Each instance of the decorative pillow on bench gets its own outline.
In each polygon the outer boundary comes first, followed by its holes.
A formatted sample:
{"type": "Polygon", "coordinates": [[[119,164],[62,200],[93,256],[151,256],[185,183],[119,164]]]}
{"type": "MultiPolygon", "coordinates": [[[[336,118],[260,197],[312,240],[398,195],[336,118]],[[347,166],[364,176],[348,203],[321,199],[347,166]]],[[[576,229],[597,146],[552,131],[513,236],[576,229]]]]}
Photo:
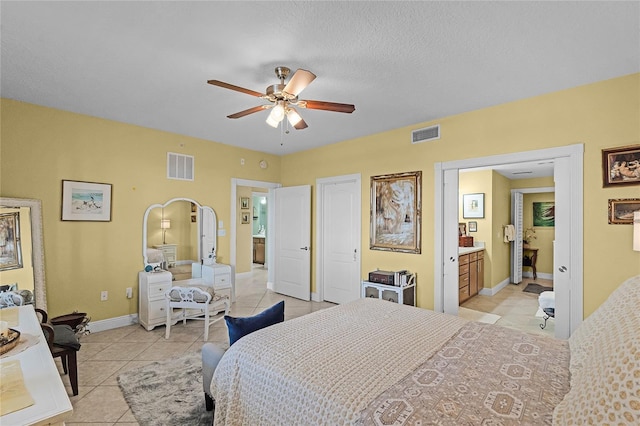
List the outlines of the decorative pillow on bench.
{"type": "Polygon", "coordinates": [[[233,345],[238,339],[255,331],[284,321],[284,301],[282,301],[254,316],[250,317],[237,318],[229,316],[228,315],[224,317],[228,328],[230,345],[233,345]]]}
{"type": "MultiPolygon", "coordinates": [[[[202,291],[202,292],[210,294],[211,298],[210,303],[220,299],[220,297],[216,298],[216,295],[213,287],[202,285],[191,285],[187,287],[182,287],[183,289],[192,288],[196,288],[202,291]]],[[[180,288],[173,287],[169,294],[171,301],[175,302],[179,302],[182,300],[180,294],[180,288]]],[[[194,291],[193,300],[198,303],[205,303],[207,298],[205,295],[194,291]]]]}

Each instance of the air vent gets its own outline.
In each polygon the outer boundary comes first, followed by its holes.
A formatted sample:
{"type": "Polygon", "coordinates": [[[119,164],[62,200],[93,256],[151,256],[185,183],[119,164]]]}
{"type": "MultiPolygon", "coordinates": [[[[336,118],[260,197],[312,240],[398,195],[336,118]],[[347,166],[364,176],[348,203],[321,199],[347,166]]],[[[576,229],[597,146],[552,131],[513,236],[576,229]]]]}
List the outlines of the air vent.
{"type": "Polygon", "coordinates": [[[413,144],[440,139],[440,125],[435,125],[429,127],[412,131],[412,144],[413,144]]]}
{"type": "Polygon", "coordinates": [[[194,157],[192,156],[168,152],[167,155],[167,178],[170,179],[185,180],[194,181],[194,157]]]}

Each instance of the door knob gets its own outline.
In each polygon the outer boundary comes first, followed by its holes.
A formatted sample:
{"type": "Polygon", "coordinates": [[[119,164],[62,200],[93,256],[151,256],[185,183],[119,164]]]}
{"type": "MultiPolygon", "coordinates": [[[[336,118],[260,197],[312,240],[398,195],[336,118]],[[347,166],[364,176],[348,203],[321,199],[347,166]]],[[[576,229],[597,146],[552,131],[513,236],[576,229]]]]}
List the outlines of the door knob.
{"type": "Polygon", "coordinates": [[[568,269],[564,266],[560,266],[562,267],[558,268],[560,272],[566,272],[567,270],[568,269]]]}

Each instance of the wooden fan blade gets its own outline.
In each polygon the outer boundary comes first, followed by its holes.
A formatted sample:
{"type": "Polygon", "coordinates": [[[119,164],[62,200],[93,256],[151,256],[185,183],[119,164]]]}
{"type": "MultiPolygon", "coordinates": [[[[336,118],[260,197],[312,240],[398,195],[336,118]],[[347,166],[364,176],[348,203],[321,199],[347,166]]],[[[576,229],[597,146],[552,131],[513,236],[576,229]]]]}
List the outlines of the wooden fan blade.
{"type": "Polygon", "coordinates": [[[308,127],[307,123],[303,120],[305,119],[301,119],[295,126],[293,126],[295,129],[300,130],[304,129],[308,127]]]}
{"type": "Polygon", "coordinates": [[[248,89],[238,86],[227,83],[217,80],[208,80],[207,83],[224,88],[232,90],[251,95],[257,97],[261,97],[265,94],[248,89]]]}
{"type": "Polygon", "coordinates": [[[294,96],[299,96],[297,95],[312,82],[316,77],[316,75],[309,71],[302,69],[298,69],[291,78],[283,90],[283,91],[288,93],[294,96]]]}
{"type": "Polygon", "coordinates": [[[355,106],[351,104],[347,104],[337,103],[322,101],[309,100],[299,101],[299,106],[304,108],[311,109],[324,110],[338,112],[347,113],[351,113],[355,110],[355,106]]]}
{"type": "Polygon", "coordinates": [[[253,113],[261,111],[268,107],[268,105],[263,105],[265,106],[259,106],[255,107],[235,113],[235,114],[228,115],[227,118],[234,119],[240,118],[253,113]]]}

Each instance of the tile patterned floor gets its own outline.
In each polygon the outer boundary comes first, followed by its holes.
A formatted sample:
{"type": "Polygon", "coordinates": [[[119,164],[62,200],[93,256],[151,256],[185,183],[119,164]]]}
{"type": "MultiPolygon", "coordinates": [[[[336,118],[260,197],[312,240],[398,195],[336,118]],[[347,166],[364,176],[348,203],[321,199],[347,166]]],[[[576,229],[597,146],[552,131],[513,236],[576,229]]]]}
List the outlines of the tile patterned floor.
{"type": "MultiPolygon", "coordinates": [[[[165,327],[161,326],[149,332],[138,325],[133,325],[91,334],[81,338],[82,347],[78,354],[79,395],[70,398],[74,409],[72,417],[65,423],[69,426],[138,425],[117,385],[117,378],[120,373],[141,367],[152,362],[199,351],[203,343],[203,324],[199,321],[189,321],[186,326],[178,325],[172,327],[170,339],[164,340],[165,327]]],[[[251,275],[236,280],[237,298],[230,312],[235,316],[248,316],[259,312],[281,300],[285,300],[285,320],[293,318],[332,306],[331,302],[306,302],[273,293],[265,288],[266,270],[258,265],[251,275]]],[[[541,331],[537,324],[542,321],[538,318],[532,318],[537,308],[537,296],[523,292],[516,286],[509,286],[493,297],[477,296],[466,302],[463,306],[476,310],[495,313],[502,316],[498,323],[507,326],[521,326],[528,327],[537,332],[541,331]]],[[[211,327],[208,340],[228,346],[227,327],[222,320],[211,327]]],[[[63,380],[70,396],[71,390],[67,375],[63,375],[63,380]]],[[[546,332],[554,328],[551,320],[546,332]]],[[[56,362],[62,373],[59,357],[56,362]]]]}

